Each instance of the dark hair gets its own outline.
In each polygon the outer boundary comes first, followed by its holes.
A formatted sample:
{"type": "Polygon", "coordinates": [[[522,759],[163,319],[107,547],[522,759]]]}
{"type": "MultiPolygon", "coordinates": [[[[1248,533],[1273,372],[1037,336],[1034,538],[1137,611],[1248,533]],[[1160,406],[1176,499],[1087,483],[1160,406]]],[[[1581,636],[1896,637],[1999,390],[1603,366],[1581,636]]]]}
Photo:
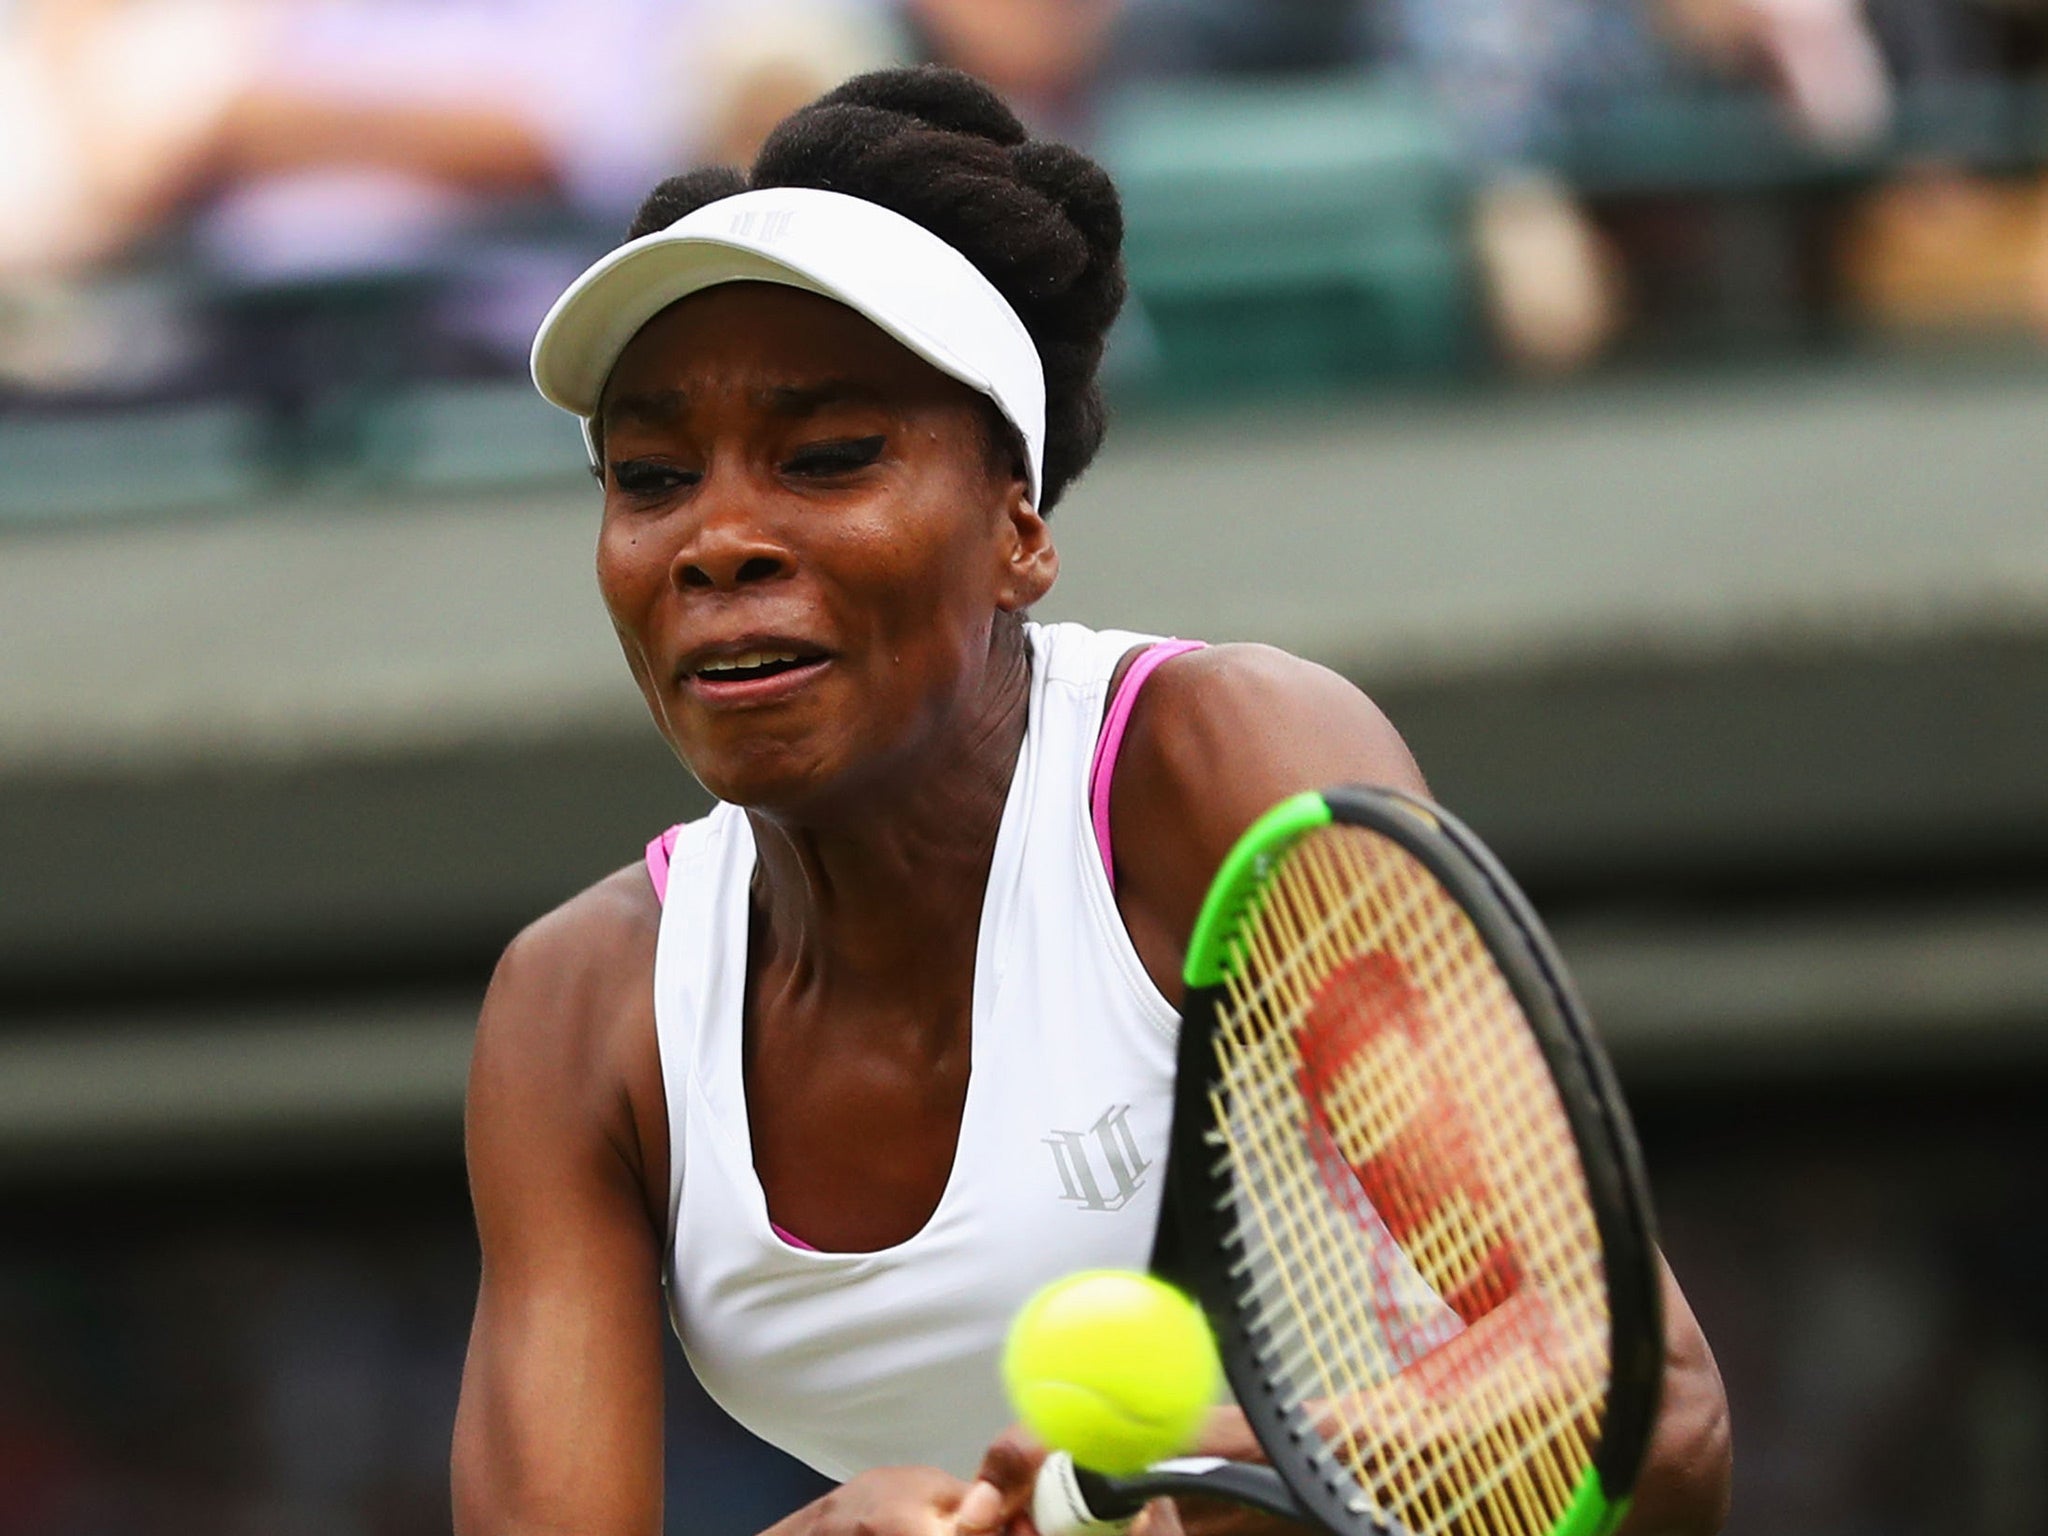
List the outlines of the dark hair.
{"type": "Polygon", "coordinates": [[[1097,374],[1106,336],[1125,296],[1122,207],[1103,168],[1065,144],[1033,139],[1009,108],[983,83],[955,69],[926,66],[878,71],[855,77],[785,119],[768,138],[749,173],[728,167],[703,169],[665,181],[648,196],[633,220],[628,239],[661,229],[706,203],[756,187],[811,186],[858,196],[915,220],[966,256],[1017,311],[1038,351],[1046,375],[1047,413],[1040,511],[1049,512],[1099,449],[1107,421],[1097,374]]]}

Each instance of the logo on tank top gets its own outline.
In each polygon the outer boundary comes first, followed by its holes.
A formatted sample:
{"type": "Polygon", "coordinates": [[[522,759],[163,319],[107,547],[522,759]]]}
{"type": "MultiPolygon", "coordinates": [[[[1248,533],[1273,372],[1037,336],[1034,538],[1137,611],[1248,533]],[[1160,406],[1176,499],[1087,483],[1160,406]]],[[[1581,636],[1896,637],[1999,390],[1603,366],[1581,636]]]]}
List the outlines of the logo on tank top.
{"type": "Polygon", "coordinates": [[[1043,1140],[1051,1150],[1064,1191],[1060,1198],[1092,1211],[1112,1212],[1123,1208],[1139,1190],[1150,1165],[1140,1153],[1127,1121],[1131,1105],[1112,1106],[1086,1131],[1055,1131],[1043,1140]]]}

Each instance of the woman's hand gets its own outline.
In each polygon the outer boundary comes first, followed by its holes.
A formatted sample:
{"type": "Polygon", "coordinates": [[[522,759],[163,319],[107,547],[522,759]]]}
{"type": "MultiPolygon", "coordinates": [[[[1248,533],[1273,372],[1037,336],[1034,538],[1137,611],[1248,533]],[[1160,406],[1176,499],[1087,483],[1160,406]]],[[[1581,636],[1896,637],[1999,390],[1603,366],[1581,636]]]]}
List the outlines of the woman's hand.
{"type": "Polygon", "coordinates": [[[1013,1425],[992,1442],[956,1513],[957,1536],[989,1536],[1033,1531],[1029,1516],[1037,1474],[1048,1453],[1046,1447],[1021,1426],[1013,1425]]]}
{"type": "MultiPolygon", "coordinates": [[[[954,1517],[956,1536],[1039,1536],[1029,1517],[1037,1475],[1048,1449],[1021,1426],[1013,1426],[991,1444],[954,1517]]],[[[1159,1500],[1148,1506],[1133,1523],[1128,1536],[1242,1536],[1294,1530],[1255,1513],[1220,1503],[1192,1501],[1180,1512],[1171,1501],[1159,1500]]],[[[1242,1413],[1232,1407],[1214,1410],[1191,1453],[1250,1460],[1263,1460],[1242,1413]]]]}
{"type": "Polygon", "coordinates": [[[958,1478],[931,1467],[901,1466],[874,1469],[861,1473],[774,1527],[766,1536],[955,1536],[955,1519],[968,1485],[958,1478]]]}

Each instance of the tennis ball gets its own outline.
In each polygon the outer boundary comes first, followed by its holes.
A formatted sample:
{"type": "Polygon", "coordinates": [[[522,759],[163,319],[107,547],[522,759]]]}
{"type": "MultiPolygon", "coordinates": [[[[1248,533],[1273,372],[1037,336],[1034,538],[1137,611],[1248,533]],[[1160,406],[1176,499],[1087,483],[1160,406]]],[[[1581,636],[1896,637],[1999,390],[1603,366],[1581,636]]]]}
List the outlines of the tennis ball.
{"type": "Polygon", "coordinates": [[[1012,1323],[1002,1360],[1003,1380],[1019,1420],[1050,1447],[1067,1452],[1078,1464],[1111,1475],[1128,1475],[1191,1446],[1222,1384],[1214,1341],[1200,1308],[1181,1292],[1147,1273],[1099,1269],[1075,1274],[1048,1284],[1027,1302],[1012,1323]]]}

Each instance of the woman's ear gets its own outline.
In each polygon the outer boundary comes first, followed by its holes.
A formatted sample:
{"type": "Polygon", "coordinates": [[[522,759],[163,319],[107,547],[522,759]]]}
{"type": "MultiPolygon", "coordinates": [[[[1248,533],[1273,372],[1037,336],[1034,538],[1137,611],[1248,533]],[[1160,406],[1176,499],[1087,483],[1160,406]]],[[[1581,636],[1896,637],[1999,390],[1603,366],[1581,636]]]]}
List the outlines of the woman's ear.
{"type": "Polygon", "coordinates": [[[996,600],[999,611],[1020,612],[1029,609],[1051,589],[1058,573],[1058,557],[1047,522],[1030,501],[1023,479],[1012,481],[1004,513],[1006,525],[1002,543],[1004,567],[998,578],[996,600]]]}

